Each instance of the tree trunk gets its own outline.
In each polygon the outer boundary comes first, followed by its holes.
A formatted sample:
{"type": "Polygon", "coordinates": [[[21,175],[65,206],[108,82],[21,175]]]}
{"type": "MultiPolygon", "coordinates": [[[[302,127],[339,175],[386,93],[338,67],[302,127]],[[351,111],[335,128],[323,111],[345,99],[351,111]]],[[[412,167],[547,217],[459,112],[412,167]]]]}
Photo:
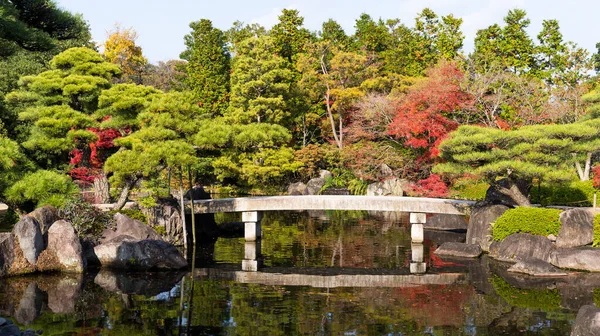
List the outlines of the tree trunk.
{"type": "Polygon", "coordinates": [[[523,194],[515,182],[511,181],[509,183],[509,187],[502,187],[498,185],[496,187],[498,191],[505,195],[509,197],[519,206],[528,207],[532,206],[530,201],[527,195],[523,194]]]}
{"type": "Polygon", "coordinates": [[[95,201],[102,204],[106,204],[111,203],[110,189],[110,185],[106,176],[104,172],[103,172],[94,179],[94,191],[95,201]]]}
{"type": "Polygon", "coordinates": [[[125,205],[127,201],[129,194],[131,190],[135,185],[139,179],[139,177],[133,177],[129,179],[128,179],[123,187],[119,198],[113,209],[117,211],[122,209],[125,205]]]}
{"type": "Polygon", "coordinates": [[[591,161],[592,157],[592,153],[590,152],[588,152],[586,156],[585,168],[583,178],[582,182],[583,181],[587,181],[590,179],[591,161]]]}

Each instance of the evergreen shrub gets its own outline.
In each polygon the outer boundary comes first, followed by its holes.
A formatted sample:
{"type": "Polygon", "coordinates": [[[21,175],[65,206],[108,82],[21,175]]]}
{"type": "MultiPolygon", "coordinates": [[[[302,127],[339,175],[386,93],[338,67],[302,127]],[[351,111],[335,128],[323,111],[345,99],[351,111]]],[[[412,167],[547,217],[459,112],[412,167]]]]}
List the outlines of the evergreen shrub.
{"type": "Polygon", "coordinates": [[[497,219],[493,226],[493,239],[499,241],[503,240],[508,236],[515,233],[527,233],[545,236],[552,234],[557,236],[561,225],[559,218],[559,214],[563,211],[555,209],[523,207],[519,207],[507,211],[497,219]]]}

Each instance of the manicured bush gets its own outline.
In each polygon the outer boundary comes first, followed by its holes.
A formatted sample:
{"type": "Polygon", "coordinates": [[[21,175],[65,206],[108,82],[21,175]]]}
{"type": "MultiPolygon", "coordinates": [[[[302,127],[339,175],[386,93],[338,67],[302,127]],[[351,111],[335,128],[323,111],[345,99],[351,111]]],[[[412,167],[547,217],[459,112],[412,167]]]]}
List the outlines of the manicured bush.
{"type": "Polygon", "coordinates": [[[599,214],[594,217],[594,227],[593,246],[595,247],[599,247],[600,245],[600,214],[599,214]]]}
{"type": "Polygon", "coordinates": [[[531,190],[531,198],[532,203],[540,202],[542,206],[553,205],[576,206],[591,206],[593,202],[593,197],[595,193],[600,191],[593,186],[593,181],[571,181],[573,182],[562,184],[542,184],[539,189],[535,184],[531,190]]]}
{"type": "Polygon", "coordinates": [[[489,187],[488,183],[482,181],[478,181],[474,179],[460,179],[452,185],[450,192],[450,196],[454,198],[469,200],[473,200],[477,201],[485,199],[486,193],[489,187]]]}
{"type": "Polygon", "coordinates": [[[559,214],[563,211],[556,209],[520,207],[506,211],[501,217],[499,217],[493,225],[493,239],[499,241],[514,233],[528,233],[546,236],[550,234],[558,235],[561,224],[559,220],[559,214]]]}
{"type": "Polygon", "coordinates": [[[23,210],[30,211],[38,207],[49,205],[59,208],[65,205],[68,201],[73,199],[80,190],[69,176],[52,171],[44,170],[39,170],[29,174],[11,186],[5,193],[8,201],[23,210]]]}
{"type": "Polygon", "coordinates": [[[498,276],[493,276],[492,281],[493,286],[497,294],[501,296],[508,303],[512,306],[521,308],[538,309],[546,311],[552,311],[560,308],[561,298],[557,289],[522,289],[512,286],[498,276]]]}

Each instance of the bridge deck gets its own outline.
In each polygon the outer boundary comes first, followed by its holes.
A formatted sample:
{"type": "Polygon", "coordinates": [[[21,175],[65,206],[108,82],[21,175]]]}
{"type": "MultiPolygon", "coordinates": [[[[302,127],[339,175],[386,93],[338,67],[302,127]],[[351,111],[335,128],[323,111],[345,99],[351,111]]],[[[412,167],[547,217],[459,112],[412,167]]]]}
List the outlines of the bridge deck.
{"type": "MultiPolygon", "coordinates": [[[[329,196],[319,195],[317,196],[274,196],[239,198],[233,198],[209,200],[200,200],[194,201],[194,213],[201,213],[239,212],[252,211],[276,211],[287,210],[291,211],[312,210],[353,210],[410,212],[440,214],[450,214],[465,215],[475,202],[462,200],[408,197],[386,196],[329,196]]],[[[187,209],[189,213],[189,201],[187,209]]]]}

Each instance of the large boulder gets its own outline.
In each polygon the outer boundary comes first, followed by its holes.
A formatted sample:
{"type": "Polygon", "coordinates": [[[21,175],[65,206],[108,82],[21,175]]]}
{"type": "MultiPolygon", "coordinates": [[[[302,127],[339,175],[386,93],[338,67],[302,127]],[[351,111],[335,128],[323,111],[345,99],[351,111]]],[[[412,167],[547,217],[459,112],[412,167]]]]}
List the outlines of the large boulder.
{"type": "Polygon", "coordinates": [[[470,218],[467,230],[466,241],[467,244],[479,244],[484,251],[488,251],[492,242],[492,225],[503,213],[510,208],[507,206],[498,204],[494,205],[494,204],[479,203],[473,208],[470,218]]]}
{"type": "Polygon", "coordinates": [[[174,246],[161,240],[138,240],[130,236],[118,236],[95,247],[94,251],[99,261],[103,267],[141,271],[150,270],[158,270],[179,269],[187,267],[187,261],[174,246]]]}
{"type": "Polygon", "coordinates": [[[36,209],[27,215],[28,217],[32,217],[36,219],[40,227],[42,234],[44,236],[55,221],[59,220],[58,210],[51,206],[47,205],[36,209]]]}
{"type": "Polygon", "coordinates": [[[464,216],[459,215],[445,214],[435,214],[434,216],[428,217],[424,226],[425,229],[442,230],[468,230],[468,225],[464,216]]]}
{"type": "Polygon", "coordinates": [[[521,273],[541,277],[548,277],[567,276],[567,273],[559,269],[547,262],[542,260],[536,259],[529,259],[527,260],[520,261],[509,268],[507,272],[521,273]]]}
{"type": "Polygon", "coordinates": [[[148,239],[155,240],[162,240],[161,236],[151,227],[137,220],[132,219],[129,217],[120,213],[116,213],[114,216],[114,220],[116,225],[116,232],[108,229],[103,232],[103,238],[102,242],[105,242],[119,236],[129,236],[139,240],[144,240],[148,239]]]}
{"type": "Polygon", "coordinates": [[[370,184],[367,187],[367,196],[404,196],[404,190],[409,186],[410,182],[403,179],[393,178],[384,181],[370,184]]]}
{"type": "Polygon", "coordinates": [[[326,180],[323,178],[314,178],[310,180],[309,180],[306,186],[307,186],[308,195],[318,195],[320,191],[325,184],[326,180]]]}
{"type": "Polygon", "coordinates": [[[556,242],[556,246],[560,248],[565,248],[583,246],[593,243],[594,226],[593,222],[594,220],[594,216],[590,211],[583,209],[571,209],[565,211],[560,214],[561,227],[556,242]]]}
{"type": "Polygon", "coordinates": [[[560,248],[555,251],[551,259],[552,264],[560,268],[596,272],[600,272],[600,248],[584,247],[582,248],[560,248]]]}
{"type": "Polygon", "coordinates": [[[334,178],[333,177],[333,175],[330,171],[326,170],[320,170],[319,177],[325,179],[325,180],[334,178]]]}
{"type": "Polygon", "coordinates": [[[510,235],[500,242],[494,242],[490,248],[490,256],[495,259],[508,262],[513,262],[524,261],[534,259],[540,259],[549,263],[555,249],[552,242],[543,236],[524,233],[517,233],[510,235]]]}
{"type": "Polygon", "coordinates": [[[595,306],[591,305],[587,305],[580,308],[577,315],[571,334],[571,336],[600,336],[600,310],[595,306]]]}
{"type": "Polygon", "coordinates": [[[44,249],[43,237],[40,228],[40,226],[36,219],[32,217],[25,216],[13,227],[13,233],[18,242],[24,257],[31,265],[35,265],[37,262],[37,258],[44,249]]]}
{"type": "Polygon", "coordinates": [[[288,195],[308,195],[308,190],[307,186],[304,183],[300,182],[296,182],[298,183],[293,183],[288,186],[288,195]]]}
{"type": "Polygon", "coordinates": [[[86,261],[83,255],[83,249],[78,236],[70,223],[64,220],[61,220],[54,223],[48,231],[48,248],[43,252],[38,261],[38,270],[43,271],[59,270],[68,272],[81,273],[85,271],[86,267],[86,261]]]}
{"type": "Polygon", "coordinates": [[[12,233],[0,233],[0,277],[7,275],[15,258],[14,250],[15,251],[14,237],[12,233]]]}
{"type": "Polygon", "coordinates": [[[479,257],[482,253],[481,247],[479,245],[459,243],[460,242],[446,242],[437,248],[434,253],[441,256],[463,257],[470,258],[475,258],[479,257]]]}

